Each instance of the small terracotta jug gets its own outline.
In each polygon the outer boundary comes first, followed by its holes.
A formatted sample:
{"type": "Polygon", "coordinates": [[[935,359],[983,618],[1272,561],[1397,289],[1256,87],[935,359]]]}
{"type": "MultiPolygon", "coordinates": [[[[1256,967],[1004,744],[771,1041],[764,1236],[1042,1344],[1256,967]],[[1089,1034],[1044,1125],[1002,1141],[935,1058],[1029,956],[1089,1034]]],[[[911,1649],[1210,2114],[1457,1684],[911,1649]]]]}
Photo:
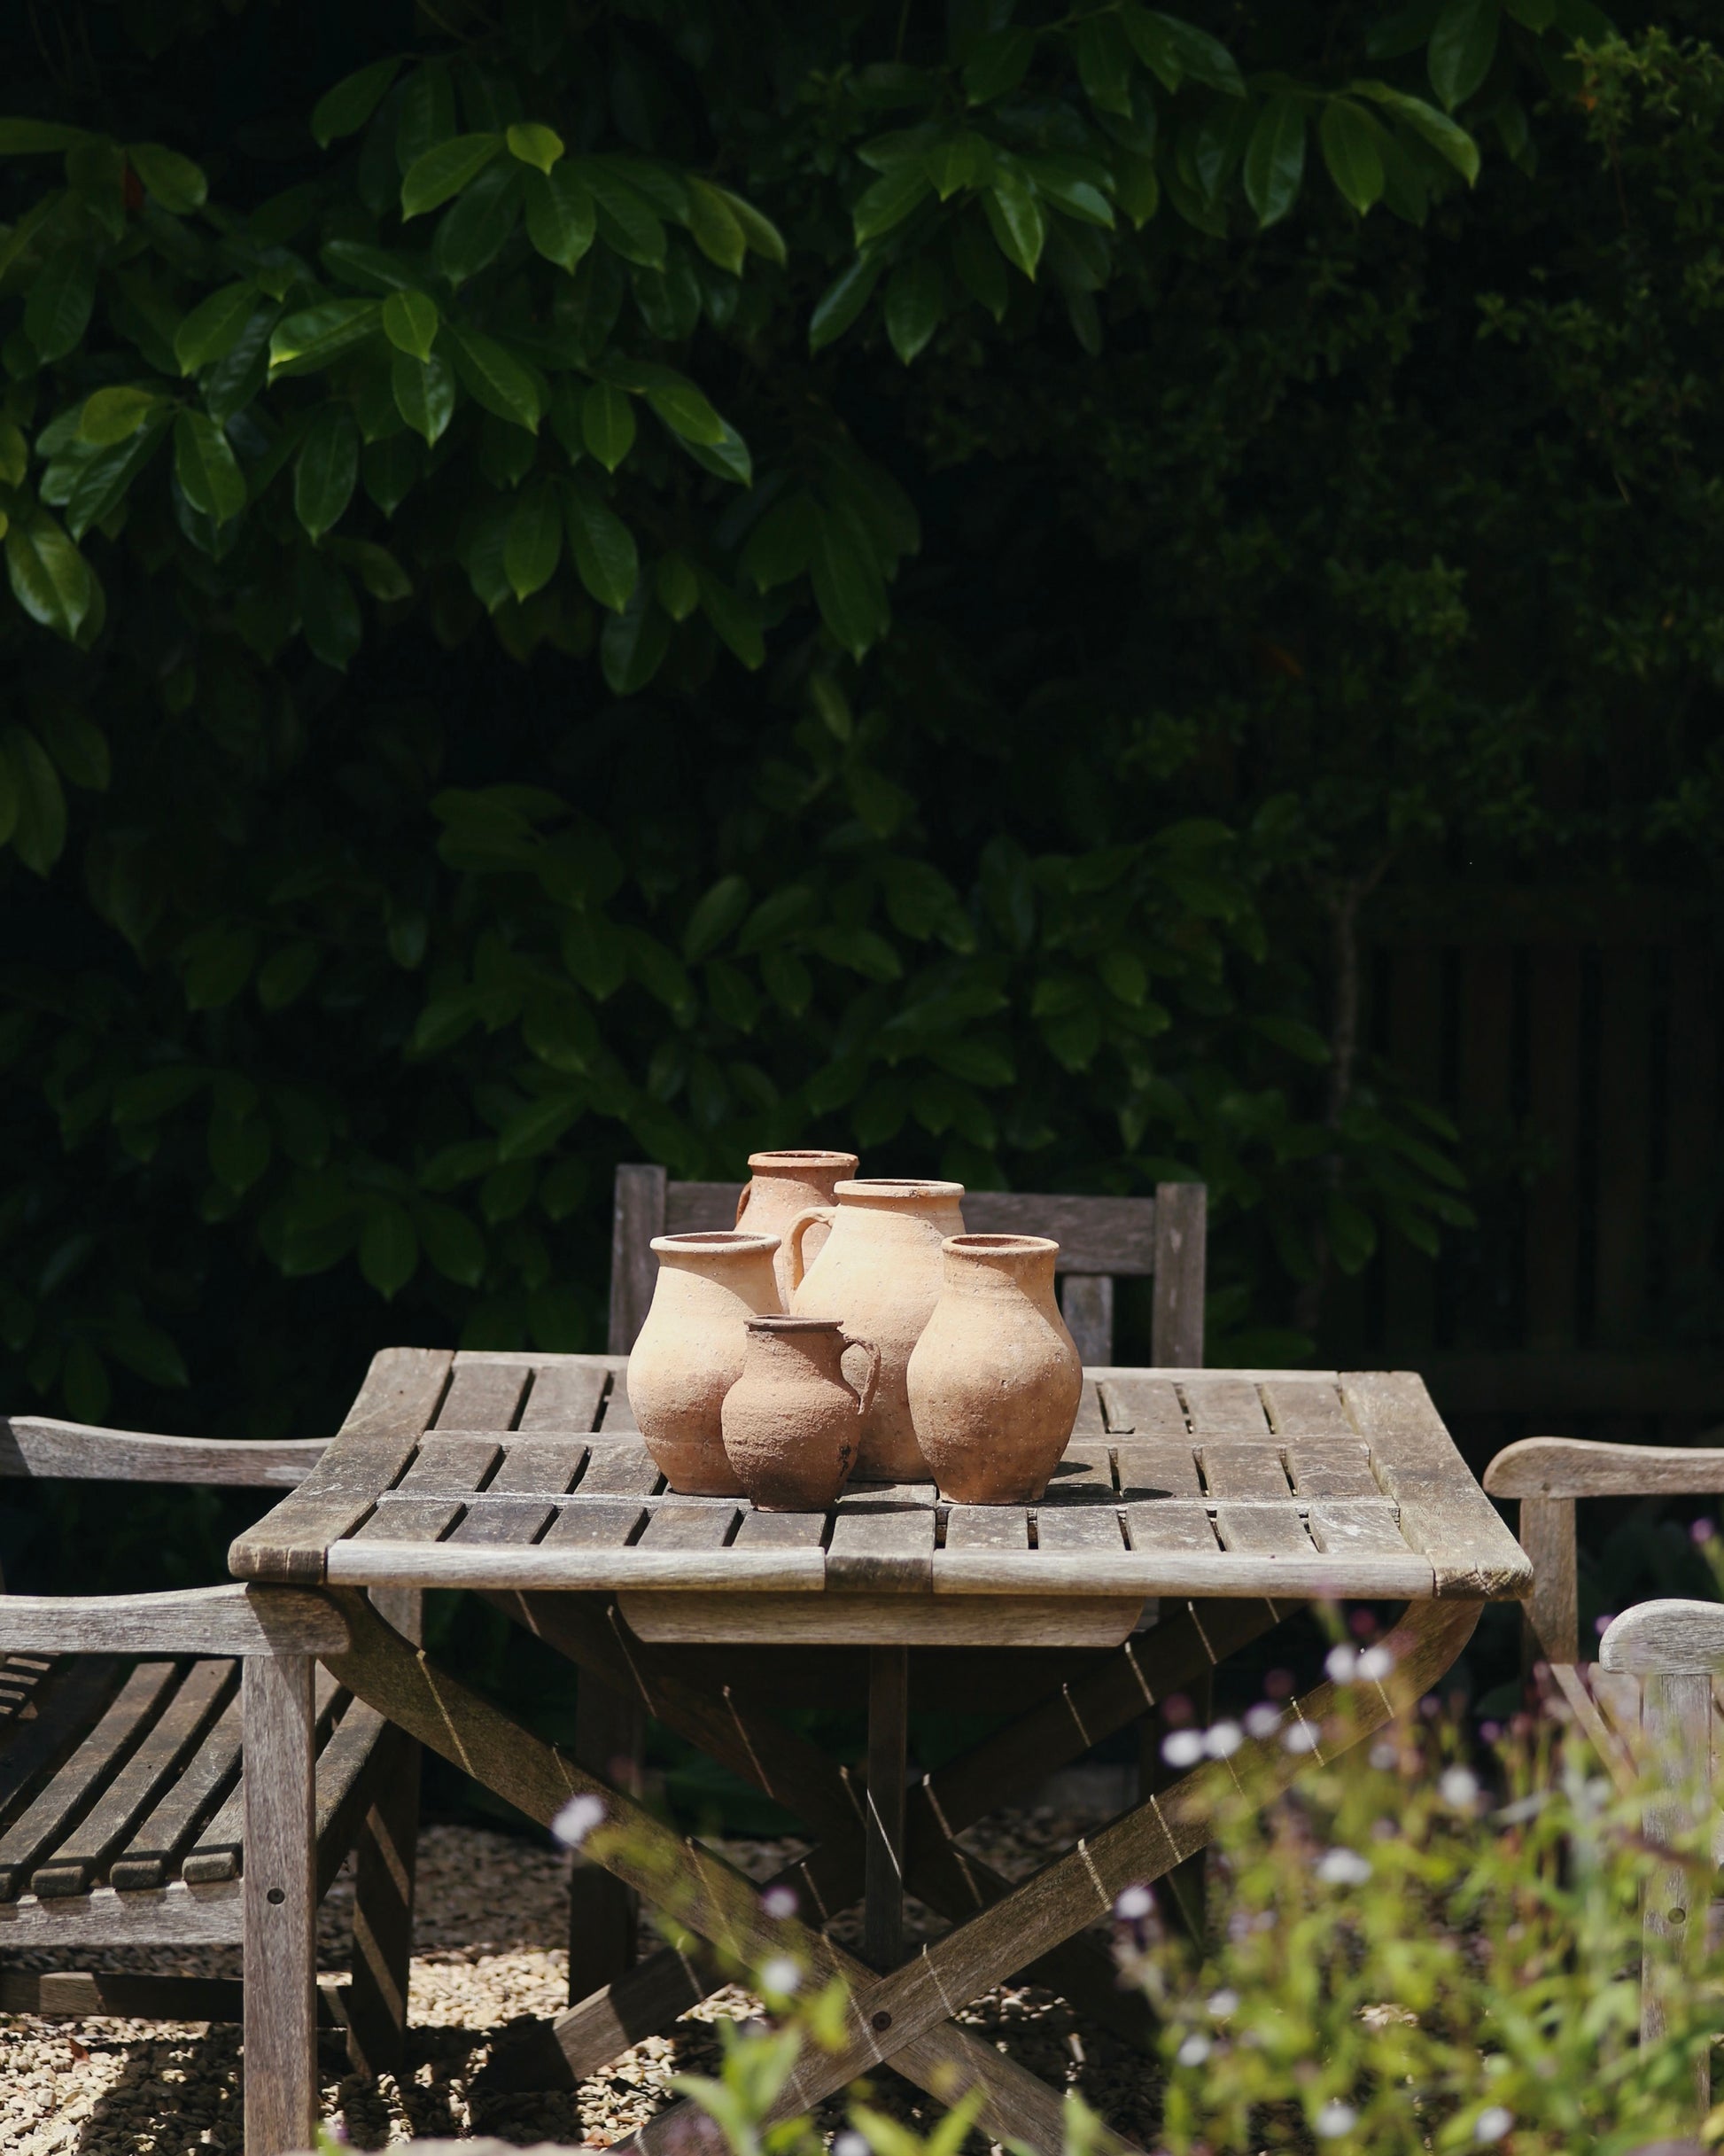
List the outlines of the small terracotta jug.
{"type": "Polygon", "coordinates": [[[660,1265],[647,1319],[629,1357],[627,1393],[646,1446],[673,1491],[694,1495],[741,1495],[742,1491],[725,1455],[721,1423],[722,1402],[744,1366],[747,1319],[782,1311],[772,1262],[780,1242],[776,1236],[724,1232],[658,1236],[650,1242],[660,1265]]]}
{"type": "Polygon", "coordinates": [[[846,1335],[837,1319],[768,1315],[746,1320],[747,1347],[742,1375],[726,1396],[722,1411],[723,1442],[728,1462],[757,1508],[768,1511],[823,1510],[835,1502],[855,1465],[859,1426],[873,1402],[881,1360],[875,1346],[846,1335]],[[867,1353],[870,1366],[859,1395],[842,1373],[841,1356],[852,1346],[867,1353]]]}
{"type": "Polygon", "coordinates": [[[946,1181],[854,1179],[835,1185],[836,1206],[809,1209],[787,1231],[793,1291],[791,1307],[796,1315],[834,1317],[879,1348],[881,1370],[871,1410],[862,1421],[856,1480],[926,1482],[931,1472],[916,1442],[905,1391],[905,1372],[912,1350],[939,1297],[942,1276],[941,1246],[945,1238],[963,1234],[962,1184],[946,1181]],[[818,1257],[804,1268],[803,1239],[815,1222],[827,1223],[832,1232],[818,1257]]]}
{"type": "Polygon", "coordinates": [[[1055,1300],[1054,1267],[1059,1244],[1044,1237],[961,1234],[943,1244],[944,1281],[938,1303],[908,1362],[907,1397],[917,1439],[944,1497],[964,1504],[1032,1504],[1040,1499],[1071,1435],[1082,1394],[1082,1361],[1055,1300]]]}
{"type": "MultiPolygon", "coordinates": [[[[745,1185],[738,1205],[735,1226],[750,1233],[767,1233],[784,1238],[792,1221],[802,1210],[835,1203],[835,1187],[840,1179],[854,1177],[859,1164],[856,1155],[835,1151],[790,1149],[752,1153],[748,1159],[751,1180],[745,1185]]],[[[788,1311],[792,1289],[788,1249],[782,1243],[774,1261],[781,1302],[788,1311]]],[[[805,1253],[811,1265],[825,1241],[825,1230],[817,1228],[805,1253]]]]}

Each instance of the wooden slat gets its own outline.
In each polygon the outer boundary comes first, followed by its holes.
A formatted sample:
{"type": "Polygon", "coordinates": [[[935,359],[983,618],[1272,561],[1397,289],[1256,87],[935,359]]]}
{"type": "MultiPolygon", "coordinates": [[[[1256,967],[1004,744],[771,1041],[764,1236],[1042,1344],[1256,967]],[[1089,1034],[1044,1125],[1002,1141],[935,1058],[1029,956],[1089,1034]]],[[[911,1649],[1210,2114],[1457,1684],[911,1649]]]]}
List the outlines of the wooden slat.
{"type": "Polygon", "coordinates": [[[169,1660],[139,1662],[128,1676],[112,1702],[43,1789],[0,1834],[0,1898],[11,1900],[20,1891],[36,1858],[60,1841],[142,1736],[177,1680],[177,1666],[169,1660]]]}
{"type": "Polygon", "coordinates": [[[242,1735],[241,1707],[237,1692],[215,1722],[206,1731],[197,1750],[108,1869],[110,1884],[127,1892],[162,1887],[176,1859],[223,1794],[240,1765],[242,1735]]]}
{"type": "MultiPolygon", "coordinates": [[[[1114,1648],[1134,1631],[1142,1615],[1142,1594],[1057,1596],[987,1594],[970,1597],[860,1592],[823,1594],[646,1591],[621,1592],[617,1603],[631,1630],[641,1639],[694,1647],[746,1645],[760,1654],[784,1649],[804,1661],[822,1647],[893,1643],[931,1650],[975,1648],[990,1662],[1002,1648],[1018,1650],[1007,1659],[1018,1670],[1029,1650],[1114,1648]]],[[[982,1701],[979,1686],[959,1698],[959,1711],[973,1710],[982,1701]]]]}
{"type": "Polygon", "coordinates": [[[1127,1500],[1161,1496],[1200,1498],[1203,1492],[1192,1440],[1182,1435],[1178,1439],[1153,1443],[1132,1441],[1115,1447],[1120,1495],[1127,1500]]]}
{"type": "Polygon", "coordinates": [[[568,1362],[552,1362],[537,1367],[517,1426],[524,1432],[589,1433],[595,1428],[609,1373],[599,1364],[568,1362]]]}
{"type": "Polygon", "coordinates": [[[1351,1436],[1343,1439],[1307,1441],[1289,1444],[1285,1453],[1288,1474],[1298,1494],[1309,1498],[1376,1498],[1383,1494],[1371,1467],[1369,1445],[1362,1439],[1351,1436]]]}
{"type": "Polygon", "coordinates": [[[113,1430],[49,1418],[21,1416],[0,1420],[0,1476],[25,1476],[165,1483],[190,1483],[217,1487],[295,1487],[320,1459],[329,1440],[323,1438],[277,1441],[189,1438],[113,1430]]]}
{"type": "Polygon", "coordinates": [[[926,1591],[930,1584],[936,1535],[935,1514],[902,1507],[871,1508],[859,1506],[836,1511],[824,1569],[828,1589],[911,1592],[926,1591]]]}
{"type": "Polygon", "coordinates": [[[1114,1435],[1130,1434],[1139,1439],[1189,1444],[1187,1419],[1171,1378],[1124,1377],[1116,1375],[1101,1380],[1099,1389],[1108,1430],[1114,1435]]]}
{"type": "Polygon", "coordinates": [[[648,1497],[659,1489],[662,1478],[655,1462],[637,1438],[634,1443],[617,1442],[593,1445],[577,1486],[579,1498],[628,1496],[648,1497]]]}
{"type": "Polygon", "coordinates": [[[588,1447],[578,1439],[549,1436],[518,1440],[508,1445],[501,1465],[485,1485],[487,1496],[540,1494],[556,1497],[571,1491],[587,1458],[588,1447]]]}
{"type": "Polygon", "coordinates": [[[58,1658],[37,1690],[35,1716],[7,1729],[0,1758],[0,1819],[8,1816],[46,1771],[65,1757],[97,1719],[122,1681],[124,1665],[113,1655],[58,1658]]]}
{"type": "Polygon", "coordinates": [[[540,1538],[541,1545],[568,1545],[620,1548],[629,1544],[645,1516],[646,1508],[635,1499],[596,1498],[569,1502],[560,1508],[556,1517],[540,1538]]]}
{"type": "Polygon", "coordinates": [[[358,1541],[401,1543],[438,1542],[447,1535],[462,1510],[459,1498],[385,1498],[352,1539],[358,1541]]]}
{"type": "Polygon", "coordinates": [[[742,1514],[733,1545],[744,1550],[771,1548],[810,1550],[820,1548],[826,1533],[825,1515],[812,1513],[763,1513],[746,1508],[742,1514]]]}
{"type": "Polygon", "coordinates": [[[1055,1269],[1061,1273],[1139,1277],[1152,1275],[1155,1267],[1156,1201],[1149,1199],[969,1190],[964,1195],[963,1210],[967,1229],[973,1234],[1030,1234],[1052,1238],[1061,1245],[1055,1269]]]}
{"type": "Polygon", "coordinates": [[[522,1496],[481,1497],[474,1500],[448,1539],[453,1543],[466,1545],[481,1544],[526,1546],[535,1542],[553,1516],[556,1506],[547,1499],[522,1496]]]}
{"type": "Polygon", "coordinates": [[[666,1234],[726,1232],[735,1229],[739,1205],[745,1185],[740,1182],[689,1181],[668,1184],[663,1227],[655,1232],[666,1234]]]}
{"type": "Polygon", "coordinates": [[[1113,1503],[1115,1496],[1111,1450],[1105,1441],[1074,1442],[1053,1470],[1043,1502],[1047,1505],[1113,1503]]]}
{"type": "Polygon", "coordinates": [[[870,1649],[866,1777],[864,1954],[872,1967],[882,1971],[896,1965],[902,1955],[904,1859],[909,1681],[907,1648],[900,1646],[875,1646],[870,1649]]]}
{"type": "Polygon", "coordinates": [[[430,1433],[422,1440],[415,1457],[396,1487],[399,1495],[407,1498],[464,1496],[478,1490],[501,1456],[501,1444],[490,1436],[472,1434],[447,1435],[430,1433]]]}
{"type": "Polygon", "coordinates": [[[1552,1666],[1572,1665],[1580,1662],[1575,1499],[1570,1497],[1528,1496],[1519,1499],[1518,1538],[1534,1568],[1534,1589],[1523,1608],[1523,1662],[1533,1662],[1542,1658],[1552,1666]]]}
{"type": "Polygon", "coordinates": [[[937,1502],[936,1484],[930,1483],[853,1483],[837,1498],[835,1509],[842,1510],[860,1508],[876,1511],[887,1506],[931,1510],[937,1502]]]}
{"type": "Polygon", "coordinates": [[[1289,1498],[1290,1485],[1278,1448],[1260,1444],[1205,1442],[1197,1448],[1207,1491],[1211,1498],[1236,1498],[1278,1501],[1289,1498]]]}
{"type": "Polygon", "coordinates": [[[1086,1441],[1103,1437],[1106,1434],[1106,1424],[1101,1406],[1099,1387],[1093,1379],[1086,1377],[1083,1382],[1072,1434],[1075,1438],[1086,1441]]]}
{"type": "Polygon", "coordinates": [[[305,1657],[250,1658],[245,1665],[243,1707],[246,1757],[244,1896],[246,1978],[244,2003],[245,2146],[261,2156],[309,2146],[317,2127],[316,1996],[315,1965],[314,1719],[312,1665],[305,1657]]]}
{"type": "Polygon", "coordinates": [[[1083,1366],[1107,1366],[1113,1359],[1114,1290],[1113,1279],[1106,1275],[1068,1274],[1062,1282],[1059,1297],[1061,1314],[1076,1347],[1083,1366]]]}
{"type": "Polygon", "coordinates": [[[1181,1387],[1193,1437],[1269,1437],[1270,1434],[1256,1385],[1244,1377],[1215,1375],[1183,1381],[1181,1387]]]}
{"type": "Polygon", "coordinates": [[[613,1374],[610,1389],[602,1404],[601,1411],[600,1433],[607,1438],[633,1437],[638,1440],[641,1433],[627,1392],[625,1373],[619,1372],[613,1374]]]}
{"type": "Polygon", "coordinates": [[[471,1363],[457,1355],[448,1388],[439,1410],[435,1428],[470,1432],[503,1431],[513,1428],[532,1377],[531,1366],[492,1361],[471,1363]]]}
{"type": "Polygon", "coordinates": [[[1234,1553],[1301,1558],[1312,1555],[1314,1545],[1291,1496],[1285,1504],[1257,1503],[1220,1504],[1215,1506],[1215,1530],[1225,1551],[1234,1553]]]}
{"type": "Polygon", "coordinates": [[[237,1576],[315,1585],[324,1578],[326,1551],[365,1518],[379,1491],[395,1483],[442,1398],[453,1358],[448,1350],[391,1349],[377,1356],[339,1437],[294,1492],[235,1542],[229,1553],[230,1569],[237,1576]]]}
{"type": "Polygon", "coordinates": [[[948,1514],[944,1547],[948,1551],[1029,1550],[1029,1514],[1021,1508],[989,1506],[953,1506],[948,1514]]]}
{"type": "Polygon", "coordinates": [[[257,1590],[239,1584],[226,1586],[123,1595],[45,1596],[0,1595],[0,1646],[9,1651],[187,1654],[248,1654],[275,1652],[322,1653],[340,1646],[340,1619],[324,1597],[298,1590],[257,1590]]]}
{"type": "Polygon", "coordinates": [[[615,1178],[608,1348],[615,1354],[629,1353],[645,1321],[656,1282],[656,1266],[649,1241],[665,1231],[668,1179],[664,1168],[656,1165],[626,1164],[617,1166],[615,1178]]]}
{"type": "Polygon", "coordinates": [[[1347,1419],[1338,1387],[1330,1381],[1303,1382],[1291,1378],[1264,1384],[1262,1389],[1277,1435],[1288,1440],[1357,1440],[1357,1434],[1347,1419]]]}
{"type": "Polygon", "coordinates": [[[31,1887],[40,1897],[62,1896],[85,1892],[105,1859],[121,1844],[234,1693],[239,1665],[233,1660],[199,1661],[188,1671],[131,1756],[76,1826],[35,1865],[31,1887]]]}
{"type": "Polygon", "coordinates": [[[1343,1381],[1350,1414],[1369,1439],[1380,1483],[1400,1506],[1402,1533],[1409,1548],[1431,1558],[1438,1595],[1468,1598],[1526,1594],[1531,1584],[1531,1565],[1466,1467],[1418,1378],[1410,1373],[1352,1374],[1343,1381]]]}
{"type": "Polygon", "coordinates": [[[1310,1504],[1309,1517],[1311,1537],[1321,1551],[1342,1553],[1357,1550],[1396,1554],[1408,1547],[1399,1528],[1395,1508],[1389,1501],[1380,1497],[1321,1498],[1310,1504]]]}
{"type": "Polygon", "coordinates": [[[1207,1254],[1207,1189],[1201,1184],[1158,1184],[1151,1348],[1157,1365],[1180,1368],[1201,1368],[1204,1359],[1207,1254]]]}
{"type": "Polygon", "coordinates": [[[1051,1553],[1090,1551],[1121,1552],[1124,1546],[1117,1509],[1111,1506],[1068,1506],[1052,1507],[1044,1506],[1037,1511],[1037,1547],[1051,1553]]]}
{"type": "Polygon", "coordinates": [[[711,1550],[726,1546],[737,1515],[735,1507],[728,1504],[706,1505],[667,1503],[654,1507],[639,1545],[656,1553],[677,1549],[711,1550]]]}
{"type": "Polygon", "coordinates": [[[1169,1552],[1219,1557],[1220,1547],[1208,1508],[1200,1503],[1164,1500],[1126,1504],[1123,1510],[1129,1542],[1133,1552],[1153,1553],[1169,1552]]]}
{"type": "MultiPolygon", "coordinates": [[[[183,1861],[182,1874],[188,1884],[204,1886],[232,1879],[238,1875],[243,1857],[246,1799],[243,1777],[227,1795],[220,1810],[201,1826],[183,1861]]],[[[319,1664],[314,1673],[312,1709],[315,1738],[320,1742],[326,1737],[344,1698],[340,1685],[328,1669],[319,1664]]]]}

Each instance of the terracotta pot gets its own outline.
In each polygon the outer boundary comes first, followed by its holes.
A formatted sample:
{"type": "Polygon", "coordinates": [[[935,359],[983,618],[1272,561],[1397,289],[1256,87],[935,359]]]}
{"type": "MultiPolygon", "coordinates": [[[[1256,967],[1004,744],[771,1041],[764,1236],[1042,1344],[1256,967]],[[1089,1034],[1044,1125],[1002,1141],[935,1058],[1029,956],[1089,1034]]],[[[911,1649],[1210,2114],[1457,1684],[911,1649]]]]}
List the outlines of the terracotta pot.
{"type": "MultiPolygon", "coordinates": [[[[854,1154],[819,1150],[780,1150],[751,1153],[748,1164],[752,1176],[739,1201],[735,1225],[739,1229],[785,1237],[792,1221],[804,1210],[833,1204],[836,1182],[855,1176],[859,1161],[854,1154]]],[[[781,1245],[774,1261],[781,1302],[788,1311],[792,1290],[788,1246],[781,1245]]],[[[806,1261],[812,1264],[825,1241],[825,1228],[817,1226],[806,1247],[806,1261]]]]}
{"type": "Polygon", "coordinates": [[[854,1467],[859,1427],[872,1404],[881,1368],[878,1349],[845,1333],[837,1319],[786,1316],[749,1319],[743,1373],[724,1398],[722,1414],[723,1446],[731,1467],[757,1509],[771,1511],[823,1510],[835,1502],[854,1467]],[[869,1357],[868,1374],[859,1395],[843,1374],[841,1357],[853,1346],[869,1357]]]}
{"type": "Polygon", "coordinates": [[[780,1242],[776,1236],[725,1232],[654,1237],[650,1246],[660,1261],[652,1303],[627,1365],[627,1394],[648,1450],[675,1492],[704,1495],[741,1495],[742,1491],[725,1455],[721,1425],[722,1401],[742,1371],[749,1318],[782,1312],[772,1262],[780,1242]]]}
{"type": "Polygon", "coordinates": [[[916,1441],[905,1386],[909,1357],[940,1295],[943,1241],[963,1233],[960,1183],[858,1178],[836,1184],[836,1206],[812,1209],[799,1215],[788,1232],[795,1314],[835,1318],[879,1348],[881,1374],[872,1408],[862,1422],[855,1479],[895,1482],[926,1481],[930,1472],[916,1441]],[[803,1239],[816,1221],[829,1224],[831,1234],[818,1257],[804,1270],[803,1239]]]}
{"type": "Polygon", "coordinates": [[[1053,1274],[1059,1244],[1044,1237],[962,1234],[944,1242],[944,1282],[938,1302],[911,1357],[907,1374],[908,1400],[917,1439],[944,1497],[966,1504],[1028,1504],[1039,1500],[1070,1436],[1082,1394],[1081,1358],[1057,1306],[1053,1274]]]}

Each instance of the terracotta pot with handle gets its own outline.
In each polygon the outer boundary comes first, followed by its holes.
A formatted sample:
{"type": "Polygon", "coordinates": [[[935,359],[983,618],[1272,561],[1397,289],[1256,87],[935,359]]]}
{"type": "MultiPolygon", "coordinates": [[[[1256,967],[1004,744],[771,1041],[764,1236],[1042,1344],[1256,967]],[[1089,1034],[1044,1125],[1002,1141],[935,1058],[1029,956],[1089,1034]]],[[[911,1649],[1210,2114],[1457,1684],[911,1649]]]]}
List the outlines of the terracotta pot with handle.
{"type": "Polygon", "coordinates": [[[836,1184],[835,1206],[809,1209],[796,1218],[788,1233],[795,1315],[834,1318],[878,1348],[881,1365],[872,1408],[862,1421],[855,1480],[926,1482],[931,1472],[916,1442],[905,1389],[905,1374],[912,1351],[940,1295],[943,1241],[963,1232],[961,1183],[890,1179],[854,1179],[836,1184]],[[817,1222],[832,1231],[818,1257],[804,1269],[804,1238],[817,1222]]]}
{"type": "Polygon", "coordinates": [[[1053,1278],[1059,1245],[1047,1238],[1000,1234],[959,1234],[943,1244],[944,1280],[939,1300],[909,1360],[906,1393],[918,1441],[944,1497],[964,1504],[1033,1504],[1040,1499],[1070,1437],[1083,1391],[1081,1358],[1057,1306],[1053,1278]]]}
{"type": "Polygon", "coordinates": [[[836,1500],[855,1465],[859,1428],[872,1405],[881,1363],[878,1349],[845,1333],[837,1319],[766,1315],[746,1321],[747,1348],[742,1375],[725,1397],[722,1413],[723,1441],[729,1463],[757,1508],[768,1511],[824,1510],[836,1500]],[[859,1394],[844,1375],[840,1358],[851,1347],[866,1354],[869,1366],[859,1394]]]}
{"type": "MultiPolygon", "coordinates": [[[[856,1176],[858,1156],[846,1152],[809,1149],[788,1149],[751,1153],[748,1160],[750,1175],[739,1200],[735,1226],[749,1232],[769,1234],[786,1238],[791,1222],[804,1210],[832,1205],[837,1181],[856,1176]]],[[[788,1246],[782,1241],[774,1260],[781,1302],[788,1311],[792,1290],[788,1246]]],[[[807,1247],[808,1263],[812,1263],[825,1240],[825,1230],[817,1228],[807,1247]]]]}
{"type": "Polygon", "coordinates": [[[742,1490],[725,1454],[721,1420],[722,1402],[743,1369],[749,1318],[782,1312],[772,1260],[780,1245],[777,1236],[725,1232],[654,1237],[650,1247],[660,1261],[652,1302],[628,1363],[626,1390],[646,1446],[674,1492],[698,1495],[741,1495],[742,1490]]]}

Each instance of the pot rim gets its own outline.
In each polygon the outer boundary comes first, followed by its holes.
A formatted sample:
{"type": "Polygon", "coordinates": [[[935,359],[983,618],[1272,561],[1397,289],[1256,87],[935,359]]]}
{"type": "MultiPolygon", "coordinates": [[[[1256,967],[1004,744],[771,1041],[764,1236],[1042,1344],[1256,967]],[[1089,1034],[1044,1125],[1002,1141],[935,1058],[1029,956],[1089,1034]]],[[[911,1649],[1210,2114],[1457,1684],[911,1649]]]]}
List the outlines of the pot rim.
{"type": "Polygon", "coordinates": [[[962,1200],[967,1187],[959,1182],[928,1179],[879,1177],[841,1180],[835,1185],[835,1195],[841,1201],[849,1198],[862,1200],[942,1199],[949,1197],[962,1200]]]}
{"type": "Polygon", "coordinates": [[[770,1254],[778,1250],[781,1239],[774,1234],[741,1231],[693,1231],[653,1237],[648,1247],[661,1258],[685,1256],[711,1255],[770,1254]]]}
{"type": "Polygon", "coordinates": [[[774,1313],[764,1313],[745,1319],[745,1329],[750,1332],[762,1332],[773,1336],[808,1333],[840,1331],[844,1321],[841,1319],[774,1313]]]}
{"type": "Polygon", "coordinates": [[[751,1171],[791,1165],[818,1165],[850,1164],[853,1167],[859,1164],[859,1157],[851,1152],[818,1148],[783,1148],[750,1153],[747,1157],[747,1164],[751,1171]]]}
{"type": "Polygon", "coordinates": [[[998,1233],[967,1233],[943,1239],[942,1252],[984,1260],[992,1257],[1028,1257],[1058,1253],[1060,1246],[1056,1240],[1037,1235],[998,1233]]]}

